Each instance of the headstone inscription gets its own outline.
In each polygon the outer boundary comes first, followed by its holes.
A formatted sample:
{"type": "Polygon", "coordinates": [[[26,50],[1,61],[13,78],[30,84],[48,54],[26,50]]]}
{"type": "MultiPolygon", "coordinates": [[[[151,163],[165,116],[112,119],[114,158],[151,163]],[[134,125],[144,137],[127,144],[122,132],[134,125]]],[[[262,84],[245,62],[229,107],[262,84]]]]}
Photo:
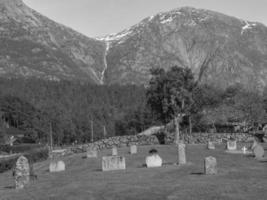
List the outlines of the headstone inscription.
{"type": "Polygon", "coordinates": [[[102,170],[105,171],[121,170],[125,170],[126,168],[126,166],[125,157],[119,156],[106,156],[102,158],[102,170]]]}

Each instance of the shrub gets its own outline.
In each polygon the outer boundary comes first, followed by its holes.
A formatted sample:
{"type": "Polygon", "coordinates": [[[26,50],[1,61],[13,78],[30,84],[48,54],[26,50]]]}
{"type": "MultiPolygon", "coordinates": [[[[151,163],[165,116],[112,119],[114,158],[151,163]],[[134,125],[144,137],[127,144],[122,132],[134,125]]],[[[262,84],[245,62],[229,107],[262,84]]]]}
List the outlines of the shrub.
{"type": "Polygon", "coordinates": [[[14,167],[17,160],[20,155],[23,155],[28,159],[29,163],[33,163],[45,160],[47,159],[49,155],[49,151],[47,147],[42,147],[40,148],[32,149],[32,150],[21,153],[23,154],[13,156],[13,157],[4,158],[0,159],[0,173],[1,173],[8,170],[12,169],[14,167]]]}

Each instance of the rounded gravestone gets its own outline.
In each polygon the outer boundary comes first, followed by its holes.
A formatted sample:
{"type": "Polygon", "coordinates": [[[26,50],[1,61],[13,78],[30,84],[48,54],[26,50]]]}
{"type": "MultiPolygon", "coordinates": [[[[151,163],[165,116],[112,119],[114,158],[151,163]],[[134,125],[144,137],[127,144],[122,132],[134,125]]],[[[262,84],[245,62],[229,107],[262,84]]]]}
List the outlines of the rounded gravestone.
{"type": "Polygon", "coordinates": [[[23,156],[20,156],[17,161],[16,164],[14,171],[15,181],[15,188],[18,189],[23,189],[25,185],[29,183],[30,179],[30,166],[27,158],[23,156]]]}
{"type": "Polygon", "coordinates": [[[216,158],[215,158],[211,156],[210,157],[206,157],[204,160],[204,171],[206,175],[213,175],[217,174],[217,163],[216,158]]]}
{"type": "Polygon", "coordinates": [[[253,152],[255,156],[255,158],[260,159],[262,159],[264,156],[264,150],[262,146],[258,144],[254,147],[253,152]]]}

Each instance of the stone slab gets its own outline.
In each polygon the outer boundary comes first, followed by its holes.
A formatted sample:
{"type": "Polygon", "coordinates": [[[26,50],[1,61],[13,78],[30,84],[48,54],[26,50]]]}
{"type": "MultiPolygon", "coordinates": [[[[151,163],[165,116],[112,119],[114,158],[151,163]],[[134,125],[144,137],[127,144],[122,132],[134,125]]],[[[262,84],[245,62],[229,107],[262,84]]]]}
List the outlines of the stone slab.
{"type": "Polygon", "coordinates": [[[215,148],[215,146],[213,142],[209,141],[207,147],[209,150],[214,150],[215,148]]]}
{"type": "Polygon", "coordinates": [[[137,154],[137,146],[135,145],[131,145],[130,148],[130,154],[137,154]]]}
{"type": "Polygon", "coordinates": [[[52,161],[49,166],[49,172],[61,172],[66,170],[65,164],[63,160],[62,162],[61,160],[59,161],[52,161]]]}
{"type": "Polygon", "coordinates": [[[102,159],[102,170],[105,171],[121,170],[125,170],[126,168],[126,166],[125,157],[119,156],[104,156],[102,159]]]}
{"type": "Polygon", "coordinates": [[[98,151],[93,149],[87,149],[87,155],[86,153],[87,158],[97,158],[98,156],[98,151]]]}
{"type": "Polygon", "coordinates": [[[118,152],[117,147],[113,147],[112,150],[112,156],[117,156],[118,154],[118,152]]]}
{"type": "Polygon", "coordinates": [[[233,140],[229,140],[228,142],[227,140],[227,150],[231,151],[231,150],[235,151],[233,150],[237,150],[237,142],[235,140],[231,141],[233,140]]]}

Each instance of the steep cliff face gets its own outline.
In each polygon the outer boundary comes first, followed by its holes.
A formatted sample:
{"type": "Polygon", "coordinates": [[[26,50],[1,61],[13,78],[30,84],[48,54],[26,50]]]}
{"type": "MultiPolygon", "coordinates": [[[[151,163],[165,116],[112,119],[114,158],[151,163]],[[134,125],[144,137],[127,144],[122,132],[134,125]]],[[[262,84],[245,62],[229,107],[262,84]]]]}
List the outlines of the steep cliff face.
{"type": "Polygon", "coordinates": [[[55,80],[67,79],[72,80],[87,81],[98,84],[146,84],[150,77],[150,69],[159,67],[168,68],[175,65],[191,68],[197,80],[201,83],[205,83],[224,88],[236,83],[240,83],[249,89],[261,89],[267,85],[267,28],[262,24],[254,22],[249,22],[211,11],[186,7],[148,17],[139,23],[119,33],[96,39],[89,38],[71,29],[57,23],[41,15],[28,7],[20,0],[0,0],[0,77],[34,77],[55,80]]]}
{"type": "Polygon", "coordinates": [[[104,69],[104,60],[105,44],[95,39],[89,38],[71,29],[57,23],[41,15],[28,7],[20,0],[0,0],[0,42],[1,46],[0,51],[0,76],[5,77],[32,77],[43,78],[51,80],[58,80],[63,79],[87,81],[98,84],[101,83],[101,75],[104,69]]]}
{"type": "Polygon", "coordinates": [[[245,21],[218,13],[210,11],[185,7],[168,12],[155,15],[145,19],[138,24],[117,34],[108,36],[100,39],[101,41],[105,41],[109,48],[106,57],[107,68],[105,72],[105,83],[110,84],[116,83],[123,84],[146,84],[150,77],[149,72],[150,68],[162,67],[167,69],[174,65],[190,67],[194,73],[196,79],[203,83],[211,84],[223,88],[236,83],[240,83],[249,89],[254,89],[256,86],[259,90],[267,84],[267,29],[263,24],[245,21]]]}

